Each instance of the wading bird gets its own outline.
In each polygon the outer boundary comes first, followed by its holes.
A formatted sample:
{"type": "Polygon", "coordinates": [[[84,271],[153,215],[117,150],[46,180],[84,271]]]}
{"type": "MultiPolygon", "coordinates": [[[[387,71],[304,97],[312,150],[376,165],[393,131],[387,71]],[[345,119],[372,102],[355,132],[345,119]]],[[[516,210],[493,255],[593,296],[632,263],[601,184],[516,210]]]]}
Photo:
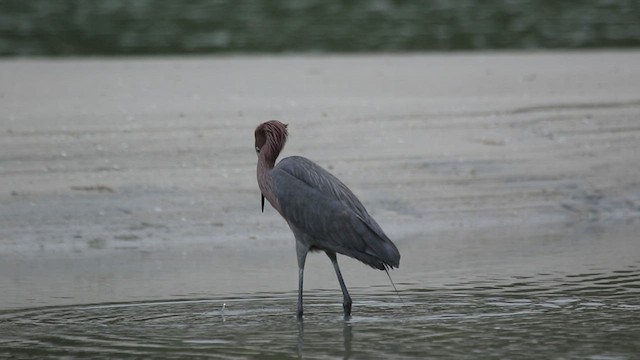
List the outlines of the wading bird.
{"type": "Polygon", "coordinates": [[[350,317],[352,301],[341,274],[336,257],[338,253],[354,258],[376,269],[385,270],[399,266],[400,255],[398,249],[369,214],[356,196],[339,180],[320,166],[308,159],[298,156],[285,157],[275,166],[275,161],[283,148],[288,136],[287,125],[274,119],[261,124],[255,130],[255,149],[258,157],[257,170],[257,179],[261,194],[261,205],[264,213],[264,198],[284,217],[295,237],[299,275],[297,314],[298,318],[302,318],[303,310],[302,302],[304,266],[308,251],[324,251],[331,260],[343,294],[344,317],[350,317]]]}

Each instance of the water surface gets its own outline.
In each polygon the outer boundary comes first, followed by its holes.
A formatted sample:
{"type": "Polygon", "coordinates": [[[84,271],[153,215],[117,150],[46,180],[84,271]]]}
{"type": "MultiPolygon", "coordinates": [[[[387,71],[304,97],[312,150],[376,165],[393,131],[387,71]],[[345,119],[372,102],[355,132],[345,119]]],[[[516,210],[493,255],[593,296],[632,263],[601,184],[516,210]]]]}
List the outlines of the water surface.
{"type": "Polygon", "coordinates": [[[409,289],[401,292],[403,303],[394,294],[358,288],[357,304],[352,319],[344,320],[340,315],[341,307],[334,292],[314,291],[307,292],[307,314],[302,323],[297,322],[292,311],[295,293],[254,294],[232,299],[204,299],[51,307],[5,312],[0,315],[0,354],[18,357],[131,357],[180,358],[191,356],[230,358],[276,358],[325,356],[329,358],[390,358],[400,356],[471,358],[557,357],[572,358],[633,358],[640,349],[640,303],[637,292],[640,281],[640,268],[632,267],[624,270],[578,274],[547,282],[531,279],[515,279],[510,283],[491,282],[455,289],[409,289]],[[567,286],[569,291],[558,290],[567,286]]]}
{"type": "MultiPolygon", "coordinates": [[[[77,304],[92,298],[63,282],[61,287],[72,290],[66,299],[50,299],[49,303],[68,304],[3,310],[0,314],[0,355],[15,358],[131,358],[142,357],[165,358],[205,357],[234,359],[253,358],[350,358],[354,359],[428,357],[461,358],[566,358],[633,359],[640,351],[640,262],[633,233],[637,227],[633,222],[575,237],[571,230],[562,234],[530,235],[530,241],[515,237],[488,238],[487,233],[502,234],[494,231],[478,232],[478,243],[471,243],[468,237],[444,237],[429,247],[400,241],[404,268],[394,272],[400,298],[384,280],[384,275],[342,258],[343,267],[354,301],[353,316],[346,320],[342,317],[341,296],[325,256],[313,255],[308,270],[304,322],[295,319],[295,265],[283,261],[283,272],[273,271],[258,258],[248,255],[245,263],[234,257],[235,266],[225,271],[236,273],[237,288],[225,289],[227,283],[193,276],[193,287],[204,291],[198,296],[190,295],[188,287],[159,270],[154,274],[131,272],[127,281],[112,269],[114,280],[104,279],[103,286],[119,294],[118,288],[128,288],[128,281],[138,283],[139,293],[129,290],[129,301],[77,304]],[[164,290],[153,290],[158,276],[170,282],[164,290]],[[283,291],[261,291],[282,286],[290,289],[283,291]],[[236,292],[243,286],[257,291],[236,292]],[[263,269],[263,277],[254,274],[257,268],[263,269]],[[143,292],[148,299],[133,300],[143,292]]],[[[282,252],[282,259],[293,257],[293,252],[282,252]]],[[[162,269],[174,269],[167,258],[162,269]]],[[[279,251],[263,250],[277,259],[279,251]]]]}
{"type": "Polygon", "coordinates": [[[400,1],[304,1],[286,0],[263,2],[229,0],[176,2],[157,0],[131,2],[119,0],[62,0],[56,1],[32,0],[28,2],[5,1],[0,3],[0,55],[84,55],[258,52],[262,53],[285,52],[343,52],[457,50],[466,49],[503,49],[637,47],[640,43],[639,7],[635,0],[565,1],[561,2],[524,0],[458,1],[436,0],[422,2],[400,1]]]}

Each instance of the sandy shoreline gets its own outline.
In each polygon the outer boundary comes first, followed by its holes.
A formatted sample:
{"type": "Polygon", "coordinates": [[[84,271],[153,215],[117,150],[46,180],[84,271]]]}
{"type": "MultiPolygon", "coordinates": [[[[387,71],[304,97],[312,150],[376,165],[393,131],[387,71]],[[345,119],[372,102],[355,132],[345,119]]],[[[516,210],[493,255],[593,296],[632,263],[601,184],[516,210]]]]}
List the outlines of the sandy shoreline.
{"type": "Polygon", "coordinates": [[[260,215],[254,175],[255,157],[252,151],[252,130],[259,121],[276,117],[290,123],[292,136],[284,155],[303,154],[330,168],[356,191],[387,227],[410,232],[484,223],[564,222],[638,216],[640,191],[638,166],[640,98],[640,52],[611,53],[314,57],[132,60],[7,60],[0,62],[2,102],[2,216],[0,249],[49,247],[61,243],[87,242],[89,248],[134,240],[155,242],[167,232],[206,238],[201,241],[248,241],[262,227],[281,222],[271,211],[260,215]]]}
{"type": "Polygon", "coordinates": [[[292,238],[283,221],[270,209],[260,214],[252,134],[257,123],[274,117],[290,124],[291,139],[282,155],[304,155],[330,169],[354,190],[401,249],[438,232],[466,233],[484,229],[518,227],[534,232],[537,226],[606,226],[622,221],[636,221],[640,215],[640,52],[588,52],[582,53],[413,55],[395,56],[168,58],[164,59],[0,60],[0,175],[0,255],[15,287],[21,278],[19,261],[41,257],[98,258],[115,253],[175,252],[187,246],[196,249],[291,246],[292,238]]]}

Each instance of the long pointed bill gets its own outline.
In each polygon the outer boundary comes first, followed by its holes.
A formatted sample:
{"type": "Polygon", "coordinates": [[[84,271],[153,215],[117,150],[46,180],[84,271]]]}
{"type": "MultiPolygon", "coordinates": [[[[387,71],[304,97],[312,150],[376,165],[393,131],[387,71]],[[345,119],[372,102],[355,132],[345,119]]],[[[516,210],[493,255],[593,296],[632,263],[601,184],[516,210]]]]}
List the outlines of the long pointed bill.
{"type": "Polygon", "coordinates": [[[263,213],[264,211],[265,199],[264,195],[261,194],[261,207],[263,213]]]}

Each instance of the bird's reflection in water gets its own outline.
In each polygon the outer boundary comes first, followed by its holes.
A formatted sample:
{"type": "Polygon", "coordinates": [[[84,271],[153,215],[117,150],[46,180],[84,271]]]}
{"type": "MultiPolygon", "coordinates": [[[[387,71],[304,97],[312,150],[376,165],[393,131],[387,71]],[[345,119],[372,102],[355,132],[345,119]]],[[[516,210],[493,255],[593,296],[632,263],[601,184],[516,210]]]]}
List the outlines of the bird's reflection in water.
{"type": "MultiPolygon", "coordinates": [[[[343,346],[344,348],[343,359],[350,359],[352,352],[352,340],[353,336],[352,331],[352,325],[347,319],[343,323],[343,346]]],[[[297,323],[298,330],[297,353],[299,360],[304,358],[304,319],[299,319],[297,323]]]]}
{"type": "Polygon", "coordinates": [[[299,318],[297,322],[298,331],[297,352],[298,358],[301,359],[305,356],[303,356],[304,344],[304,322],[302,318],[299,318]]]}
{"type": "Polygon", "coordinates": [[[351,357],[352,333],[352,325],[349,321],[344,321],[343,326],[343,334],[344,354],[343,359],[348,359],[351,357]]]}

